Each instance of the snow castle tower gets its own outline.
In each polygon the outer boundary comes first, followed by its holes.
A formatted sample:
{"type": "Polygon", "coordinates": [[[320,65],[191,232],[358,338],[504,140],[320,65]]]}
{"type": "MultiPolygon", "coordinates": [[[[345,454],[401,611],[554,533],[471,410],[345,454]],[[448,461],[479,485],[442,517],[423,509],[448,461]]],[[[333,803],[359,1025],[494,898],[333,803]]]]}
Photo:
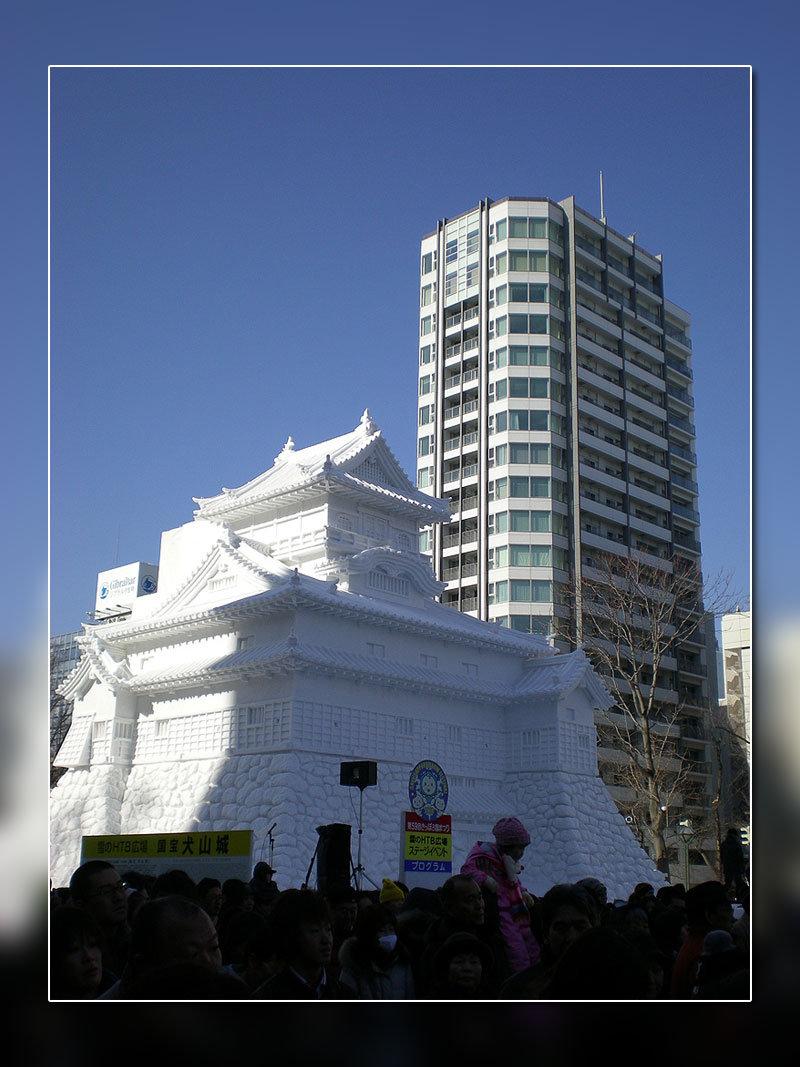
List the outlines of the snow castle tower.
{"type": "Polygon", "coordinates": [[[373,881],[400,877],[401,815],[409,806],[408,783],[411,769],[424,758],[437,762],[448,776],[455,873],[476,840],[489,839],[497,818],[516,814],[532,834],[522,881],[537,895],[556,883],[594,875],[606,884],[611,898],[627,896],[638,881],[664,882],[633,836],[598,775],[594,711],[614,703],[581,649],[561,656],[540,636],[523,634],[467,616],[435,600],[443,588],[417,548],[420,527],[449,519],[447,503],[417,491],[404,473],[367,410],[353,432],[300,450],[290,438],[268,471],[239,488],[198,499],[193,521],[162,534],[158,591],[137,601],[122,621],[85,626],[82,660],[61,688],[74,702],[72,724],[55,764],[68,769],[51,794],[51,874],[54,885],[64,885],[80,862],[81,836],[251,829],[257,847],[275,823],[273,863],[280,889],[302,884],[316,848],[319,825],[357,823],[353,791],[339,784],[342,761],[377,760],[379,781],[365,794],[362,863],[373,881]]]}

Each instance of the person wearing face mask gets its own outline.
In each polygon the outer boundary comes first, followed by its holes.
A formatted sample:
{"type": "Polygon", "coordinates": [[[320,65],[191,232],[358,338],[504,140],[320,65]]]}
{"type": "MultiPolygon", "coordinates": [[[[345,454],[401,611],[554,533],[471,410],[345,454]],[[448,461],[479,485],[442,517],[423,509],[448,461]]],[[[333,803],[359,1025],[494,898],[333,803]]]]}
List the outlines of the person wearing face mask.
{"type": "Polygon", "coordinates": [[[374,904],[363,908],[359,911],[352,936],[343,943],[339,955],[341,966],[339,982],[358,999],[413,999],[415,995],[413,974],[410,956],[402,944],[398,942],[395,913],[384,905],[374,904]]]}
{"type": "Polygon", "coordinates": [[[461,873],[471,875],[480,887],[486,889],[496,900],[499,919],[499,928],[505,948],[508,974],[515,974],[538,962],[540,958],[540,946],[531,928],[530,913],[534,900],[521,883],[522,857],[532,838],[520,820],[514,817],[499,819],[492,829],[494,842],[479,841],[474,845],[461,869],[461,873]]]}

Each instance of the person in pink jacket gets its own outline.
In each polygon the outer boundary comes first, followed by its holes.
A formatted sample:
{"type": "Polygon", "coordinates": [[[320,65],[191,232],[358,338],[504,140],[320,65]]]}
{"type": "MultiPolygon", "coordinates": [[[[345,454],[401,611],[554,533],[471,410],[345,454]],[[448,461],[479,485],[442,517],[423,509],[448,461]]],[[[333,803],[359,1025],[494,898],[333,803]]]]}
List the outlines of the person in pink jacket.
{"type": "Polygon", "coordinates": [[[499,914],[499,928],[505,945],[510,974],[518,973],[540,960],[540,947],[531,927],[529,908],[533,906],[534,899],[521,884],[519,877],[522,867],[520,861],[531,838],[521,821],[513,816],[499,819],[492,829],[495,842],[479,841],[474,845],[461,869],[461,873],[471,875],[481,887],[496,895],[499,914]]]}

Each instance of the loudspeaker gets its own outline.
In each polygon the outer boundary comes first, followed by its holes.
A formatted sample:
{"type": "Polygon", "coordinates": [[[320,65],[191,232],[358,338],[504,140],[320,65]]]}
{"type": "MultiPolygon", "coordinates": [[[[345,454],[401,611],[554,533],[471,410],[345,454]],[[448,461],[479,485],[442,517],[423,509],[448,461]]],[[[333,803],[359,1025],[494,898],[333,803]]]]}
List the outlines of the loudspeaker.
{"type": "Polygon", "coordinates": [[[317,855],[317,887],[323,894],[333,885],[339,882],[349,886],[351,875],[351,865],[350,842],[351,826],[347,824],[331,824],[317,827],[320,840],[317,855]]]}
{"type": "Polygon", "coordinates": [[[344,762],[340,764],[340,785],[349,786],[357,786],[362,789],[368,786],[373,786],[377,784],[377,761],[357,761],[355,762],[344,762]]]}

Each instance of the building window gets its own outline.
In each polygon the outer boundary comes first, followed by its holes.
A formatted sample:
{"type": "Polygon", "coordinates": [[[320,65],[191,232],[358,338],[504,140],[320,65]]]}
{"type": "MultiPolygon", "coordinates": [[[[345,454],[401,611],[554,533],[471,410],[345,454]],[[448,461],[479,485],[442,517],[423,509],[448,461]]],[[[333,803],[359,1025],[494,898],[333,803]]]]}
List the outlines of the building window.
{"type": "Polygon", "coordinates": [[[421,274],[425,275],[433,270],[433,253],[427,253],[422,256],[421,274]]]}
{"type": "Polygon", "coordinates": [[[237,638],[237,652],[251,647],[254,645],[254,635],[248,635],[237,638]]]}
{"type": "Polygon", "coordinates": [[[438,668],[438,657],[435,655],[420,653],[420,659],[421,665],[431,668],[438,668]]]}
{"type": "Polygon", "coordinates": [[[516,545],[510,545],[509,550],[509,565],[523,567],[550,567],[552,560],[550,546],[516,545]]]}
{"type": "Polygon", "coordinates": [[[367,649],[369,654],[377,658],[383,659],[385,656],[385,646],[379,643],[367,642],[367,649]]]}
{"type": "Polygon", "coordinates": [[[478,673],[478,665],[474,663],[468,662],[463,662],[462,665],[469,676],[473,677],[477,677],[478,673]]]}
{"type": "Polygon", "coordinates": [[[433,300],[433,288],[432,283],[423,287],[421,291],[421,306],[427,306],[431,304],[433,300]]]}

